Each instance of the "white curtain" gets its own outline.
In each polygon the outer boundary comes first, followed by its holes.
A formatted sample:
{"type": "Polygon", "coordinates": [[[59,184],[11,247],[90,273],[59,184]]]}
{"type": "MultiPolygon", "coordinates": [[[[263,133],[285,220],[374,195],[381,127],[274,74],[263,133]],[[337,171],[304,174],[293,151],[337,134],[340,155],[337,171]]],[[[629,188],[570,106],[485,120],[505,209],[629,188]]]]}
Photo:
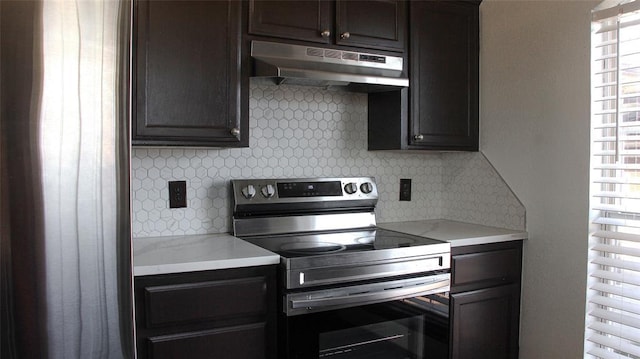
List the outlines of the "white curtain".
{"type": "Polygon", "coordinates": [[[41,146],[42,150],[45,220],[47,284],[47,315],[49,354],[51,358],[123,358],[119,328],[117,268],[117,187],[118,175],[116,167],[117,138],[119,111],[118,107],[119,47],[118,43],[124,22],[120,18],[121,6],[126,6],[127,1],[75,0],[44,0],[42,21],[43,67],[43,95],[41,107],[41,146]]]}

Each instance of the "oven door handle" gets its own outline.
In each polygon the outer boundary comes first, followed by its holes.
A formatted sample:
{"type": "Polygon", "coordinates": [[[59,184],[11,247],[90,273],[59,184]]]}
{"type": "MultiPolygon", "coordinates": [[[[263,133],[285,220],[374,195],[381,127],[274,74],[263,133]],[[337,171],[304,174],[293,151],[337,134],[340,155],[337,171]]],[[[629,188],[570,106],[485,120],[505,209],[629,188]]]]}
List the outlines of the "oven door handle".
{"type": "Polygon", "coordinates": [[[447,279],[430,283],[398,288],[391,288],[370,292],[340,296],[319,298],[315,299],[291,300],[290,303],[292,309],[306,308],[318,310],[328,307],[344,307],[365,304],[377,303],[385,301],[409,298],[417,296],[438,293],[447,291],[451,281],[447,279]]]}

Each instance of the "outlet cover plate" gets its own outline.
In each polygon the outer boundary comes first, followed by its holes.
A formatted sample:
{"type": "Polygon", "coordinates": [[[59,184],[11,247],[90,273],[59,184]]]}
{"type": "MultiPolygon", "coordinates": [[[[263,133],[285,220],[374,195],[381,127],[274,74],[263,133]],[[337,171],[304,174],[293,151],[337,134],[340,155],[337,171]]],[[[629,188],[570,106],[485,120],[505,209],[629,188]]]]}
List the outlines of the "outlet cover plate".
{"type": "Polygon", "coordinates": [[[186,181],[168,181],[169,195],[169,208],[182,208],[187,207],[186,181]]]}
{"type": "Polygon", "coordinates": [[[411,201],[411,179],[400,179],[400,191],[399,200],[402,201],[411,201]]]}

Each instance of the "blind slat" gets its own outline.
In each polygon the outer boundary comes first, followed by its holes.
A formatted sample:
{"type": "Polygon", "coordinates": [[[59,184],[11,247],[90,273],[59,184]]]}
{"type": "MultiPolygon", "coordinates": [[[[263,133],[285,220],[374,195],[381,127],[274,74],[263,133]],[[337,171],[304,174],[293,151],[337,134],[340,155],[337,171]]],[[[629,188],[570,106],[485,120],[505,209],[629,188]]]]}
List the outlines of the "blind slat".
{"type": "Polygon", "coordinates": [[[597,231],[592,234],[592,236],[604,239],[616,239],[623,240],[627,241],[640,242],[640,235],[638,234],[627,233],[615,231],[597,231]]]}
{"type": "Polygon", "coordinates": [[[592,182],[596,183],[611,184],[625,185],[628,184],[640,184],[640,178],[636,178],[622,177],[624,178],[616,177],[597,177],[599,178],[594,178],[593,177],[592,182]]]}
{"type": "Polygon", "coordinates": [[[622,359],[620,355],[604,349],[597,347],[592,348],[588,349],[587,353],[594,356],[598,358],[607,359],[622,359]]]}
{"type": "Polygon", "coordinates": [[[591,207],[593,210],[602,211],[609,211],[618,213],[624,215],[631,215],[635,214],[636,209],[635,206],[618,205],[608,204],[596,204],[591,207]]]}
{"type": "MultiPolygon", "coordinates": [[[[602,129],[613,128],[617,127],[615,122],[610,123],[606,122],[608,123],[596,123],[593,128],[597,130],[602,129]]],[[[638,122],[636,121],[632,121],[626,122],[624,121],[618,124],[620,128],[629,127],[634,127],[639,126],[638,122]]],[[[616,113],[610,113],[607,115],[613,115],[616,113]]],[[[598,114],[593,114],[596,115],[598,114]]]]}
{"type": "Polygon", "coordinates": [[[608,253],[614,253],[622,255],[632,256],[636,256],[640,257],[640,248],[636,248],[623,246],[610,245],[606,244],[597,244],[592,247],[592,250],[608,253]]]}
{"type": "Polygon", "coordinates": [[[628,191],[624,191],[620,190],[622,191],[612,192],[597,192],[592,194],[593,197],[620,198],[625,198],[640,199],[640,193],[638,192],[628,191]]]}
{"type": "Polygon", "coordinates": [[[599,170],[640,170],[640,164],[627,164],[623,165],[614,163],[610,164],[602,164],[596,165],[595,164],[594,169],[599,170]]]}
{"type": "MultiPolygon", "coordinates": [[[[630,156],[635,157],[640,156],[640,151],[636,150],[631,151],[629,150],[622,150],[618,152],[620,156],[630,156]]],[[[595,156],[601,157],[606,156],[615,156],[616,152],[612,150],[613,151],[605,151],[593,152],[592,155],[595,156]]],[[[619,142],[623,144],[624,146],[624,144],[623,140],[619,142]]],[[[640,141],[640,137],[639,139],[635,140],[636,141],[640,141]]]]}
{"type": "Polygon", "coordinates": [[[602,124],[597,124],[593,126],[593,129],[599,130],[604,129],[609,129],[617,127],[615,123],[600,123],[602,124]]]}
{"type": "Polygon", "coordinates": [[[592,263],[598,265],[613,267],[640,272],[640,263],[632,262],[623,262],[619,260],[605,257],[597,257],[591,260],[592,263]]]}
{"type": "Polygon", "coordinates": [[[597,283],[589,287],[593,290],[611,294],[636,300],[640,300],[640,296],[638,293],[634,293],[629,291],[625,291],[620,287],[602,283],[597,283]]]}
{"type": "Polygon", "coordinates": [[[636,274],[637,275],[629,275],[622,273],[617,273],[608,271],[600,270],[596,270],[591,273],[591,277],[598,278],[603,280],[607,280],[638,286],[640,286],[640,275],[636,274]]]}
{"type": "Polygon", "coordinates": [[[619,226],[636,228],[640,228],[640,221],[621,218],[612,218],[598,217],[591,222],[595,224],[619,226]]]}
{"type": "Polygon", "coordinates": [[[626,312],[640,315],[640,305],[633,304],[629,303],[603,296],[598,295],[590,298],[589,299],[590,302],[605,307],[607,307],[626,312]]]}
{"type": "MultiPolygon", "coordinates": [[[[591,316],[605,320],[615,322],[636,329],[640,329],[640,320],[631,316],[625,315],[608,310],[599,309],[595,309],[590,312],[591,316]]],[[[640,347],[638,347],[639,352],[640,354],[640,347]]]]}
{"type": "Polygon", "coordinates": [[[594,322],[589,324],[587,327],[603,334],[608,334],[612,327],[616,328],[616,333],[619,337],[629,341],[634,341],[633,335],[629,335],[629,333],[633,333],[635,330],[628,330],[628,328],[624,327],[618,325],[601,322],[594,321],[594,322]]]}
{"type": "Polygon", "coordinates": [[[622,352],[631,354],[636,356],[640,356],[640,351],[639,347],[632,346],[624,342],[622,342],[613,338],[602,336],[604,335],[593,334],[588,337],[588,340],[600,345],[614,349],[622,352]]]}

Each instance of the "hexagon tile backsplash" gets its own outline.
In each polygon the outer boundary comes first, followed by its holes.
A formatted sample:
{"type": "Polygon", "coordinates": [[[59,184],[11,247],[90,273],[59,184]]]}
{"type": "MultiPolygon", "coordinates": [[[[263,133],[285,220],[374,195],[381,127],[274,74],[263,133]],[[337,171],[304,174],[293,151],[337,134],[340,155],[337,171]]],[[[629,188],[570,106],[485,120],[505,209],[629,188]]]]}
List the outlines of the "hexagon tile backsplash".
{"type": "Polygon", "coordinates": [[[132,228],[134,237],[218,233],[230,231],[230,197],[229,180],[239,178],[280,178],[334,176],[375,176],[380,196],[376,211],[379,222],[444,218],[516,229],[524,229],[525,209],[481,153],[408,153],[367,151],[367,95],[296,86],[250,85],[250,148],[225,149],[165,148],[133,148],[132,153],[132,228]],[[168,180],[187,180],[187,208],[172,209],[168,207],[168,180]],[[398,202],[400,178],[412,178],[412,202],[398,202]]]}

